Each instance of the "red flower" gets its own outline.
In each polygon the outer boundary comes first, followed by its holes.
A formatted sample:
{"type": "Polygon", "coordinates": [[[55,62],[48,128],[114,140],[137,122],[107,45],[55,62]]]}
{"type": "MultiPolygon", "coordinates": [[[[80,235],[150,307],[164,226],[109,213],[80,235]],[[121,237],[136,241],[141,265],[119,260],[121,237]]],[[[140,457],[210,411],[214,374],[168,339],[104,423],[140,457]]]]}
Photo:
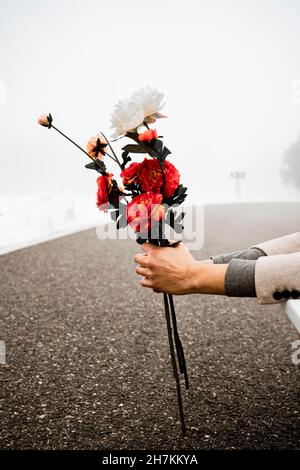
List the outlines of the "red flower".
{"type": "Polygon", "coordinates": [[[97,179],[98,190],[97,191],[97,200],[96,204],[99,209],[105,211],[107,207],[109,194],[112,188],[112,178],[113,174],[109,173],[110,174],[99,176],[97,179]]]}
{"type": "MultiPolygon", "coordinates": [[[[158,193],[161,191],[163,184],[163,177],[161,167],[157,159],[151,159],[145,158],[142,163],[132,163],[127,168],[122,171],[121,176],[123,179],[123,184],[128,185],[134,182],[138,183],[140,185],[143,192],[149,192],[158,193]]],[[[179,172],[173,164],[166,160],[163,165],[165,177],[165,182],[163,192],[164,197],[168,198],[172,196],[179,184],[180,178],[179,172]]]]}
{"type": "Polygon", "coordinates": [[[165,207],[161,205],[162,201],[162,195],[149,192],[147,193],[141,194],[133,198],[131,202],[127,206],[127,222],[135,232],[144,233],[148,233],[149,229],[156,223],[160,221],[164,215],[165,211],[165,207]]]}
{"type": "Polygon", "coordinates": [[[147,130],[141,134],[139,134],[138,139],[142,142],[146,141],[147,142],[153,141],[152,140],[157,138],[157,131],[155,130],[149,129],[147,130]]]}
{"type": "Polygon", "coordinates": [[[133,182],[135,182],[139,175],[140,169],[142,164],[140,163],[131,163],[129,166],[122,171],[120,176],[122,177],[124,186],[125,185],[128,185],[132,183],[133,182]]]}
{"type": "Polygon", "coordinates": [[[155,159],[151,159],[145,158],[142,163],[139,176],[138,181],[141,187],[142,191],[147,192],[149,191],[155,193],[159,193],[163,183],[163,178],[161,168],[159,162],[155,159]]]}
{"type": "Polygon", "coordinates": [[[166,160],[164,163],[164,167],[165,181],[164,189],[163,191],[164,197],[168,198],[172,196],[179,185],[180,179],[180,174],[179,172],[173,164],[166,160]]]}
{"type": "MultiPolygon", "coordinates": [[[[161,167],[157,159],[149,159],[145,158],[141,165],[140,171],[138,177],[138,181],[143,191],[150,191],[158,194],[161,190],[163,185],[163,176],[162,172],[161,167]]],[[[171,197],[174,193],[179,184],[180,179],[180,175],[177,169],[173,164],[166,160],[163,165],[165,177],[165,182],[163,190],[163,195],[167,198],[171,197]]]]}

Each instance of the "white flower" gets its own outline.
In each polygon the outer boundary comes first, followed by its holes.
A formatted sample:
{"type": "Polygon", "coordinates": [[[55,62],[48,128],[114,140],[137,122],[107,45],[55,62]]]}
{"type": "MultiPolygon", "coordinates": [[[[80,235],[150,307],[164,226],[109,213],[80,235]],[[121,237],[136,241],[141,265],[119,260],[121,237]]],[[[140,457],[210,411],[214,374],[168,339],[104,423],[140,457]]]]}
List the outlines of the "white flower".
{"type": "Polygon", "coordinates": [[[142,124],[145,118],[158,112],[162,107],[162,100],[164,95],[157,90],[146,87],[137,91],[129,98],[118,102],[111,116],[111,126],[114,130],[111,138],[115,138],[124,135],[129,131],[133,131],[142,124]]]}
{"type": "Polygon", "coordinates": [[[144,117],[150,116],[161,110],[164,105],[162,102],[164,94],[159,92],[157,89],[153,89],[149,87],[145,87],[137,91],[132,95],[132,99],[140,105],[143,109],[144,113],[144,117]]]}
{"type": "Polygon", "coordinates": [[[139,126],[144,120],[144,116],[143,109],[131,99],[127,99],[119,102],[115,107],[114,111],[111,116],[111,127],[115,129],[115,131],[112,135],[113,138],[123,135],[139,126]]]}

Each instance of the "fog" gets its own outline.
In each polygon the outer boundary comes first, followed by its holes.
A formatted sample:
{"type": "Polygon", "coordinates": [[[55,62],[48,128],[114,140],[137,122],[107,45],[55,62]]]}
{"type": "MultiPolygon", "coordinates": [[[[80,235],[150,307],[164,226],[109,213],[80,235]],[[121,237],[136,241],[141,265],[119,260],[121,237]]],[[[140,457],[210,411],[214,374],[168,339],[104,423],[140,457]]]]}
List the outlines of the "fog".
{"type": "Polygon", "coordinates": [[[205,202],[285,200],[300,199],[300,182],[290,176],[300,171],[300,3],[296,0],[243,0],[185,0],[153,0],[149,2],[142,0],[0,0],[0,97],[1,213],[7,211],[12,201],[31,200],[22,210],[27,213],[37,200],[44,200],[44,211],[48,201],[65,194],[68,201],[81,197],[87,201],[87,210],[98,216],[95,206],[95,174],[84,169],[85,157],[53,131],[39,127],[35,121],[42,112],[51,112],[57,125],[82,145],[100,129],[109,134],[110,115],[115,103],[146,84],[165,92],[165,112],[170,118],[158,122],[158,127],[172,153],[173,162],[180,168],[183,183],[189,187],[191,201],[205,202]],[[238,171],[246,174],[239,187],[231,174],[238,171]],[[292,157],[287,157],[290,147],[294,149],[292,157]]]}

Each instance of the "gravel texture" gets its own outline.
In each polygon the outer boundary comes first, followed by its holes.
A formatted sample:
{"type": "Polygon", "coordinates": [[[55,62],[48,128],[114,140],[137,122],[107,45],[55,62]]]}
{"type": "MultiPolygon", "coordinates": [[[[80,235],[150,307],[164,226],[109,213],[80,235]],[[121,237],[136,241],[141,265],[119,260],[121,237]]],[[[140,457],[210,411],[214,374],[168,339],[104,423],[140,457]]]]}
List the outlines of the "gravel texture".
{"type": "MultiPolygon", "coordinates": [[[[0,365],[0,449],[209,449],[213,448],[300,449],[300,366],[293,365],[291,343],[299,337],[280,306],[258,306],[255,299],[231,299],[224,297],[199,295],[175,297],[178,321],[186,354],[191,383],[191,392],[183,392],[186,418],[189,429],[188,436],[183,439],[180,435],[174,385],[170,362],[162,296],[138,286],[132,256],[140,249],[134,241],[97,240],[95,230],[89,230],[5,255],[0,257],[0,340],[5,340],[7,351],[7,365],[0,365]]],[[[300,204],[256,204],[229,206],[207,206],[205,212],[205,247],[195,254],[199,260],[215,253],[245,248],[254,243],[299,230],[300,204]]]]}

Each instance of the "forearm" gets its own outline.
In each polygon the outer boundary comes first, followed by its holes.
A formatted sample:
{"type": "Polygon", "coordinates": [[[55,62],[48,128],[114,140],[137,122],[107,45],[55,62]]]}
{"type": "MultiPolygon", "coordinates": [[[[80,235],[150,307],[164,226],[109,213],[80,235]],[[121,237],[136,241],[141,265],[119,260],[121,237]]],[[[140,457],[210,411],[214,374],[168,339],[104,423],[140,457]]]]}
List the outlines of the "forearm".
{"type": "Polygon", "coordinates": [[[198,262],[195,262],[192,268],[192,272],[189,276],[192,284],[192,290],[194,293],[213,294],[225,295],[233,297],[256,297],[255,280],[255,270],[256,260],[242,260],[234,259],[229,262],[229,264],[208,264],[202,261],[198,262]]]}
{"type": "Polygon", "coordinates": [[[204,263],[201,261],[196,261],[191,268],[191,271],[188,276],[191,282],[191,292],[194,293],[210,294],[225,295],[225,278],[228,265],[226,264],[222,264],[204,263]]]}
{"type": "Polygon", "coordinates": [[[134,259],[138,266],[135,271],[144,278],[140,282],[143,287],[151,288],[156,292],[163,292],[178,295],[194,293],[252,297],[256,296],[254,280],[255,265],[256,261],[249,261],[233,259],[228,263],[223,263],[215,264],[211,261],[196,261],[187,249],[185,245],[181,244],[175,248],[161,247],[154,246],[150,244],[143,244],[142,248],[144,255],[139,254],[135,255],[134,259]]]}

